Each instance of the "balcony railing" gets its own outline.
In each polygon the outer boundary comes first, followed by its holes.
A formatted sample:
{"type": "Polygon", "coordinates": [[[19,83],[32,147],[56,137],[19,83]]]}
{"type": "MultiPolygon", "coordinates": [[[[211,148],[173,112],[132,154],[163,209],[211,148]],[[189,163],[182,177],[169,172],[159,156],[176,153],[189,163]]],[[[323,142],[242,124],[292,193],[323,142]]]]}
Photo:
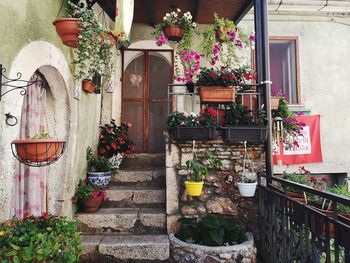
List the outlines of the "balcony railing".
{"type": "Polygon", "coordinates": [[[260,240],[259,253],[266,263],[281,263],[298,262],[317,263],[321,262],[350,263],[350,219],[345,215],[339,212],[339,205],[341,204],[350,207],[350,199],[339,195],[298,184],[274,176],[268,180],[272,182],[266,184],[266,177],[260,177],[259,188],[260,240]],[[311,196],[328,204],[332,209],[331,211],[323,210],[307,199],[292,197],[282,190],[287,187],[292,188],[302,193],[304,197],[311,196]]]}

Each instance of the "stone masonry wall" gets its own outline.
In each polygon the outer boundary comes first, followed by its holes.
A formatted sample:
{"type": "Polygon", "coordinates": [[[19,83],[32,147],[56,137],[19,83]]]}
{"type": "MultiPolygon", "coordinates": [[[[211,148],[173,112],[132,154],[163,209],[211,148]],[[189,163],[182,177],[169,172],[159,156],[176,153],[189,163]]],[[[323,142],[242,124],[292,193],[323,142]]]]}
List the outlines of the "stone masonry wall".
{"type": "MultiPolygon", "coordinates": [[[[220,214],[230,216],[239,220],[243,228],[247,231],[253,232],[256,240],[258,237],[258,193],[257,191],[254,198],[242,198],[235,183],[237,179],[236,173],[243,170],[244,147],[243,143],[227,144],[221,140],[209,141],[195,141],[195,152],[199,158],[205,155],[208,151],[216,153],[222,161],[224,166],[222,171],[215,172],[211,172],[205,180],[202,195],[198,197],[191,197],[186,195],[184,182],[188,173],[186,169],[186,161],[193,158],[193,145],[191,141],[181,142],[177,142],[169,140],[167,144],[166,158],[167,180],[167,207],[168,233],[173,233],[176,229],[176,222],[179,217],[201,217],[209,213],[220,214]]],[[[251,166],[257,173],[265,171],[265,157],[263,145],[258,145],[248,144],[248,153],[251,160],[251,166]]]]}

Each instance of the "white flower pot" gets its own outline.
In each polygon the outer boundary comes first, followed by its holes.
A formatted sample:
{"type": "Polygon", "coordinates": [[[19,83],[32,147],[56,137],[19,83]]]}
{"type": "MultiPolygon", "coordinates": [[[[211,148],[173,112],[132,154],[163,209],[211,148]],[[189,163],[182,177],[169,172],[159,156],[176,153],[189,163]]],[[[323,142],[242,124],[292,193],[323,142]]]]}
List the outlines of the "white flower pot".
{"type": "Polygon", "coordinates": [[[241,196],[246,197],[253,197],[255,193],[257,184],[257,182],[253,183],[244,183],[238,182],[240,183],[237,183],[239,190],[241,196]]]}

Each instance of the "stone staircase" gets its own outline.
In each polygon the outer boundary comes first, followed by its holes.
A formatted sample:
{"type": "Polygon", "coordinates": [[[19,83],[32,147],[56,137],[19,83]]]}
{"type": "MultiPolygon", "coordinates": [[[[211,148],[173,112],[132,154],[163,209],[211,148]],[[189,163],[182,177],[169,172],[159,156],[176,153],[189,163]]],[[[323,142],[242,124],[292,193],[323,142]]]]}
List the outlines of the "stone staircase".
{"type": "Polygon", "coordinates": [[[123,167],[113,176],[112,181],[107,191],[110,201],[104,203],[102,208],[97,213],[78,213],[75,218],[81,222],[80,230],[83,234],[83,239],[84,249],[81,258],[81,262],[97,262],[106,263],[113,262],[134,263],[169,262],[169,242],[166,230],[165,193],[165,163],[164,154],[132,154],[127,156],[123,162],[123,167]]]}

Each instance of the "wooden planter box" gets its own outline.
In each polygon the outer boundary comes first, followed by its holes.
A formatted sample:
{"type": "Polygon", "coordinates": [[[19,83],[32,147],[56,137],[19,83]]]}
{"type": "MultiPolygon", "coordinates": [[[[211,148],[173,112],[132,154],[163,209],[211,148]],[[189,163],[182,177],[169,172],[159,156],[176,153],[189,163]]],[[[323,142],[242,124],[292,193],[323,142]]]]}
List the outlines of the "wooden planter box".
{"type": "Polygon", "coordinates": [[[210,86],[201,86],[199,89],[200,99],[201,103],[230,103],[235,102],[235,87],[230,87],[210,86]]]}
{"type": "Polygon", "coordinates": [[[246,126],[243,125],[239,126],[230,126],[222,127],[223,133],[223,137],[224,141],[233,142],[251,141],[252,142],[263,142],[267,140],[267,127],[265,126],[246,126]]]}
{"type": "Polygon", "coordinates": [[[178,127],[169,130],[171,137],[175,140],[211,140],[215,138],[215,128],[197,127],[178,127]]]}

